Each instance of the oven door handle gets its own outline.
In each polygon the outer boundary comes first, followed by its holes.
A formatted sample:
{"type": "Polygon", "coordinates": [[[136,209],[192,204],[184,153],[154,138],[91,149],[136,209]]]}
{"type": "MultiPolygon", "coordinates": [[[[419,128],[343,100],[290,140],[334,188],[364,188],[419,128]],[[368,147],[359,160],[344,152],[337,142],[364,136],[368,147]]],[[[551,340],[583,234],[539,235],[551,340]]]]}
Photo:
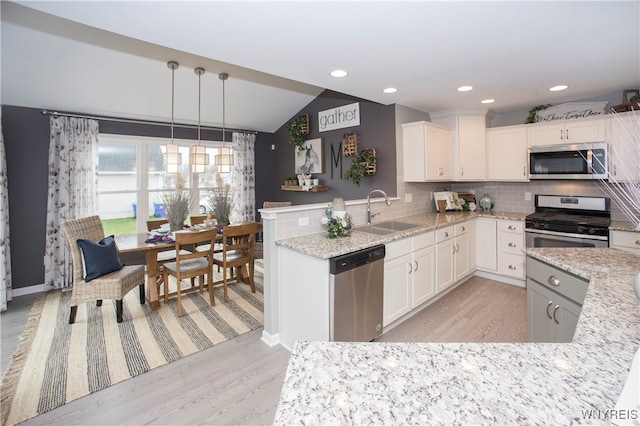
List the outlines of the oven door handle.
{"type": "Polygon", "coordinates": [[[525,231],[525,233],[547,235],[563,237],[568,237],[581,239],[594,240],[608,241],[608,237],[604,236],[589,235],[583,234],[563,233],[565,232],[550,231],[528,228],[525,231]]]}

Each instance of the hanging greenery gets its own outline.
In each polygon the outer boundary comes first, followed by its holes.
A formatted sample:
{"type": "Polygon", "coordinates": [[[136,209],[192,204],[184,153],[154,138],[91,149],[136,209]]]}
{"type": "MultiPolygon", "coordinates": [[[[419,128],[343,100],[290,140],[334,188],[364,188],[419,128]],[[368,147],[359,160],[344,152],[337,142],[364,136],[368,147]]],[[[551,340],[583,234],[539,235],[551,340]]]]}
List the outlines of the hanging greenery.
{"type": "Polygon", "coordinates": [[[525,119],[525,124],[536,123],[537,121],[537,112],[548,108],[553,105],[549,104],[545,104],[547,105],[541,105],[533,107],[529,112],[529,114],[526,120],[525,119]]]}
{"type": "Polygon", "coordinates": [[[355,184],[359,186],[364,176],[375,174],[376,166],[376,153],[375,149],[363,149],[356,155],[350,167],[346,172],[343,179],[352,180],[355,184]]]}
{"type": "Polygon", "coordinates": [[[304,146],[305,137],[309,132],[309,118],[308,114],[302,114],[294,119],[288,126],[289,134],[289,144],[297,148],[298,151],[302,151],[305,149],[304,146]]]}

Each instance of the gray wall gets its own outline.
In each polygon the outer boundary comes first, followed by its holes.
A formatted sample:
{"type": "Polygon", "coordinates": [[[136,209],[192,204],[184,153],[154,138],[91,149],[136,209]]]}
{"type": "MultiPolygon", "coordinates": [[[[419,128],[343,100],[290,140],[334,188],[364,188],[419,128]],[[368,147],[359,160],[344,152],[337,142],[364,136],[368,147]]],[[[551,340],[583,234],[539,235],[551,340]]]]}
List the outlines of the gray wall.
{"type": "Polygon", "coordinates": [[[270,145],[261,147],[260,157],[256,154],[256,167],[261,166],[260,175],[264,180],[256,183],[256,205],[261,206],[264,201],[290,201],[294,204],[305,204],[327,202],[338,196],[347,199],[365,198],[372,189],[381,188],[391,195],[396,195],[396,138],[394,105],[386,106],[346,95],[326,90],[274,133],[273,143],[276,149],[272,151],[270,145]],[[295,175],[295,148],[288,144],[288,124],[294,117],[307,112],[310,116],[310,133],[305,139],[323,138],[323,157],[324,173],[314,175],[322,184],[329,187],[329,191],[317,193],[282,191],[280,187],[285,176],[295,175]],[[338,154],[343,134],[354,130],[358,135],[358,149],[375,148],[377,153],[377,173],[372,176],[366,176],[358,187],[352,181],[342,180],[341,175],[350,167],[351,159],[338,155],[339,162],[337,168],[331,161],[331,147],[338,154]],[[341,129],[325,132],[319,132],[317,120],[318,112],[356,102],[360,102],[360,126],[341,129]]]}

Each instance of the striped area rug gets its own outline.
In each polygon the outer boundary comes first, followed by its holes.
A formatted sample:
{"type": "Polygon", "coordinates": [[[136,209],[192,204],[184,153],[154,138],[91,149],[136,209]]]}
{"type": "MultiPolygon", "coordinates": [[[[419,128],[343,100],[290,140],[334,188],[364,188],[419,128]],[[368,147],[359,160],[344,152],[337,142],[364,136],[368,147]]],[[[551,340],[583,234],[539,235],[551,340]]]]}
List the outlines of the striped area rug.
{"type": "Polygon", "coordinates": [[[208,292],[194,292],[182,296],[183,316],[177,317],[177,300],[171,297],[168,306],[161,302],[161,309],[152,312],[148,303],[140,305],[137,288],[128,293],[123,302],[123,323],[117,324],[115,316],[115,301],[104,301],[101,308],[90,302],[79,306],[75,324],[68,325],[70,292],[55,292],[39,298],[34,304],[18,350],[14,354],[5,374],[0,391],[2,410],[2,424],[12,425],[56,408],[79,398],[245,333],[263,325],[263,286],[261,262],[256,261],[256,293],[252,294],[248,284],[229,284],[229,301],[224,303],[222,286],[215,287],[216,307],[210,307],[208,292]]]}

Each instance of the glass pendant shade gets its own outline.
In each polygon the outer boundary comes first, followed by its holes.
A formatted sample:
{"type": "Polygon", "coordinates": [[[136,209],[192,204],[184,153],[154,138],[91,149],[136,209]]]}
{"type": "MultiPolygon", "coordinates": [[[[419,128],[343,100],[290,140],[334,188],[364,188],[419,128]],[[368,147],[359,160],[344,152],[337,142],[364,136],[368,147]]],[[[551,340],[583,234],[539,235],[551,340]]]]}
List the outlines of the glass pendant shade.
{"type": "Polygon", "coordinates": [[[164,155],[164,163],[167,173],[178,173],[179,166],[182,164],[182,154],[178,150],[178,144],[166,144],[166,151],[164,155]]]}
{"type": "Polygon", "coordinates": [[[190,161],[191,169],[193,173],[202,173],[206,172],[206,168],[210,163],[210,156],[206,152],[206,147],[201,145],[197,145],[192,147],[192,151],[190,155],[190,161]]]}

